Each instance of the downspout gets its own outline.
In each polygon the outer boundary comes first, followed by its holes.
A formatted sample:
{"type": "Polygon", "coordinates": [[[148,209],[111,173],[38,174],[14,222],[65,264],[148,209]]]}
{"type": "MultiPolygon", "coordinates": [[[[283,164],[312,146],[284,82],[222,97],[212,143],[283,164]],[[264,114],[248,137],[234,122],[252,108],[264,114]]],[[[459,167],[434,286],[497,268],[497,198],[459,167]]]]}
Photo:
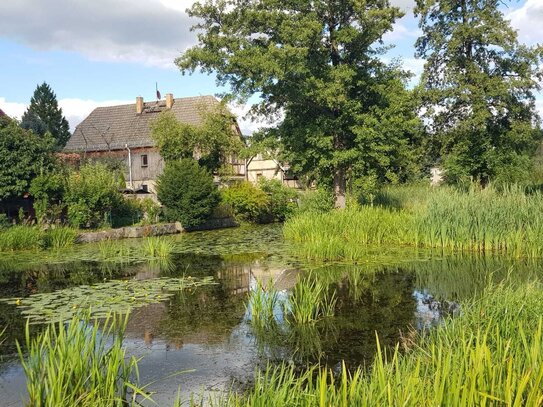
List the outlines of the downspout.
{"type": "Polygon", "coordinates": [[[130,188],[134,193],[134,189],[132,177],[132,169],[131,152],[130,147],[129,149],[128,144],[125,144],[125,147],[128,151],[128,158],[129,176],[129,180],[130,188]]]}

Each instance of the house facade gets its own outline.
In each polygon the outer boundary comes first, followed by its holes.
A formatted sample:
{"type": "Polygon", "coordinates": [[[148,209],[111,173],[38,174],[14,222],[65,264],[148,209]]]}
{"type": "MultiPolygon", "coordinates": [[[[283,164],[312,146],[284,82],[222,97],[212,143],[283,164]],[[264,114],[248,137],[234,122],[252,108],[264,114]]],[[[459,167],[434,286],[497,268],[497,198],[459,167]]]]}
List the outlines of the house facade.
{"type": "MultiPolygon", "coordinates": [[[[202,121],[201,113],[202,107],[208,107],[220,103],[212,96],[205,96],[181,98],[174,98],[172,94],[167,94],[166,99],[154,102],[144,102],[143,97],[137,97],[135,104],[131,104],[97,108],[84,120],[77,126],[72,136],[64,149],[64,153],[77,153],[83,158],[102,158],[118,161],[124,170],[127,190],[144,194],[149,193],[156,194],[156,179],[162,173],[165,164],[151,136],[150,124],[158,117],[161,112],[170,111],[180,122],[193,125],[199,125],[202,121]]],[[[233,176],[245,179],[245,161],[232,157],[228,163],[232,168],[233,176]]],[[[236,133],[241,139],[241,133],[236,123],[232,123],[236,133]]]]}

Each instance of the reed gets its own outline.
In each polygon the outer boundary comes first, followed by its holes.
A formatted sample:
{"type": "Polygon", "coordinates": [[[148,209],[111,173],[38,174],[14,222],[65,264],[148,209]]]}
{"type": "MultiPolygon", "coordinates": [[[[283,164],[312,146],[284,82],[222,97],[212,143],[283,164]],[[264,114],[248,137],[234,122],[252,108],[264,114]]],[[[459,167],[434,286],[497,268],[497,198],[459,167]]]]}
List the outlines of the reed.
{"type": "Polygon", "coordinates": [[[48,248],[53,248],[55,249],[68,247],[74,244],[78,235],[78,231],[75,229],[67,227],[57,227],[50,229],[45,233],[44,240],[44,246],[48,248]]]}
{"type": "Polygon", "coordinates": [[[174,247],[173,241],[164,237],[148,237],[144,239],[143,247],[143,251],[147,257],[158,259],[166,259],[170,257],[173,251],[174,247]]]}
{"type": "Polygon", "coordinates": [[[95,406],[104,407],[134,405],[137,397],[149,398],[138,384],[138,375],[137,360],[133,357],[128,359],[122,344],[127,318],[110,315],[101,324],[96,320],[92,321],[87,313],[81,317],[75,317],[67,324],[61,323],[50,325],[35,338],[31,338],[28,323],[26,330],[25,351],[17,344],[21,361],[27,380],[28,406],[37,407],[70,406],[95,406]]]}
{"type": "Polygon", "coordinates": [[[289,298],[287,306],[288,308],[285,313],[289,322],[297,325],[314,323],[323,318],[333,316],[336,302],[337,300],[335,292],[330,292],[328,285],[311,275],[299,280],[296,284],[289,298]]]}
{"type": "Polygon", "coordinates": [[[0,231],[0,251],[10,251],[21,250],[38,249],[43,247],[45,232],[36,227],[17,225],[8,228],[4,230],[0,231]]]}
{"type": "Polygon", "coordinates": [[[255,289],[251,291],[247,304],[247,308],[249,312],[251,324],[256,328],[266,329],[267,328],[271,328],[275,322],[275,313],[278,306],[278,292],[273,288],[273,283],[270,279],[268,283],[265,287],[261,281],[257,281],[257,285],[255,289]]]}
{"type": "Polygon", "coordinates": [[[117,261],[120,259],[124,259],[129,260],[132,256],[132,252],[131,247],[123,242],[108,239],[98,242],[98,258],[103,261],[117,261]]]}
{"type": "Polygon", "coordinates": [[[462,315],[445,323],[420,339],[419,345],[409,344],[402,352],[399,345],[390,354],[378,347],[377,356],[372,369],[349,371],[343,366],[339,374],[316,367],[310,368],[300,375],[293,368],[284,366],[270,367],[263,373],[257,375],[255,386],[248,394],[231,394],[219,403],[228,406],[415,406],[452,406],[481,405],[534,406],[543,404],[543,321],[541,317],[543,310],[543,292],[540,285],[528,284],[515,288],[503,285],[487,290],[480,299],[464,303],[462,315]]]}
{"type": "MultiPolygon", "coordinates": [[[[538,192],[529,195],[516,186],[500,190],[490,187],[483,190],[473,187],[466,192],[449,188],[429,190],[426,201],[419,200],[411,209],[394,209],[377,206],[365,206],[319,214],[301,214],[287,221],[284,227],[284,234],[287,239],[295,242],[300,255],[308,260],[321,261],[343,260],[356,261],[363,259],[366,253],[364,247],[370,245],[401,245],[436,248],[458,252],[505,253],[515,258],[543,256],[543,195],[538,192]]],[[[405,202],[399,206],[407,207],[405,202]]]]}

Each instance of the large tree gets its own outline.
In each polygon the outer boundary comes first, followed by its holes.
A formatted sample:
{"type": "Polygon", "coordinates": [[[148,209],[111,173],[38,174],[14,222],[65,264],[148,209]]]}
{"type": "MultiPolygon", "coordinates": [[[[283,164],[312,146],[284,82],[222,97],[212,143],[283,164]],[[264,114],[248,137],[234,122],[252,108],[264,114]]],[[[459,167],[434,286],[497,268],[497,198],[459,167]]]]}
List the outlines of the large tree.
{"type": "Polygon", "coordinates": [[[30,102],[30,105],[22,117],[21,125],[23,128],[31,130],[41,136],[48,132],[52,135],[55,140],[56,148],[60,150],[63,148],[70,137],[69,126],[68,122],[62,113],[62,109],[58,107],[58,102],[55,94],[47,83],[44,82],[36,88],[30,102]]]}
{"type": "Polygon", "coordinates": [[[492,179],[510,179],[513,174],[521,174],[528,169],[540,133],[537,129],[539,122],[534,105],[534,91],[540,89],[537,81],[543,78],[540,65],[543,48],[520,45],[516,33],[499,8],[504,2],[500,0],[418,0],[415,12],[420,18],[419,25],[423,33],[416,43],[417,55],[426,59],[421,85],[429,134],[429,144],[433,157],[442,159],[448,180],[455,182],[473,179],[485,184],[492,179]]]}
{"type": "Polygon", "coordinates": [[[40,137],[30,131],[21,128],[15,120],[8,120],[0,117],[0,201],[11,198],[21,197],[26,192],[28,192],[31,180],[37,175],[42,172],[46,172],[52,168],[54,163],[54,158],[51,153],[53,141],[49,136],[40,137]]]}
{"type": "MultiPolygon", "coordinates": [[[[232,95],[242,102],[256,94],[262,99],[253,112],[270,116],[276,114],[283,117],[281,123],[269,133],[282,141],[293,169],[334,185],[337,207],[345,206],[346,179],[356,168],[360,170],[382,162],[389,143],[387,136],[378,126],[379,119],[391,120],[390,115],[404,116],[407,98],[391,101],[390,89],[405,95],[400,72],[394,68],[385,66],[379,57],[384,51],[380,45],[381,38],[402,14],[398,8],[390,6],[388,0],[346,0],[342,1],[322,0],[209,0],[204,3],[196,3],[188,13],[200,21],[197,25],[199,44],[185,52],[176,62],[184,74],[200,68],[203,72],[216,73],[219,85],[230,85],[232,95]]],[[[417,120],[410,114],[398,122],[413,123],[417,120]]]]}

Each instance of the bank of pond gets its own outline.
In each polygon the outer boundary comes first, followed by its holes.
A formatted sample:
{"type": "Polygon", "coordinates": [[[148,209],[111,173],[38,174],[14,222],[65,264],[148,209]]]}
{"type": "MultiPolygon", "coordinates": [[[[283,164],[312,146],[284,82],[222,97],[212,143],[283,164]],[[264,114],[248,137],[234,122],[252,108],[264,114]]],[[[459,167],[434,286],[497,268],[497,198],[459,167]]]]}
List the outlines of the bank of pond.
{"type": "MultiPolygon", "coordinates": [[[[543,262],[525,243],[526,230],[537,227],[528,212],[538,205],[530,195],[520,199],[520,192],[487,192],[504,200],[499,208],[513,208],[509,200],[516,196],[521,209],[525,198],[530,209],[513,216],[509,228],[524,224],[519,244],[450,245],[410,242],[404,226],[423,215],[441,213],[441,242],[450,230],[442,191],[429,190],[419,203],[410,206],[393,192],[370,205],[331,212],[313,210],[298,214],[283,225],[244,225],[240,228],[74,246],[54,251],[6,253],[0,261],[0,328],[5,327],[0,348],[0,388],[4,404],[38,406],[204,405],[245,406],[461,405],[540,405],[543,401],[542,286],[543,262]]],[[[482,225],[501,213],[489,203],[485,208],[495,212],[476,215],[470,202],[484,202],[480,191],[471,191],[454,206],[459,217],[490,216],[482,225]]],[[[483,241],[500,242],[506,234],[488,240],[486,231],[483,241]]]]}

